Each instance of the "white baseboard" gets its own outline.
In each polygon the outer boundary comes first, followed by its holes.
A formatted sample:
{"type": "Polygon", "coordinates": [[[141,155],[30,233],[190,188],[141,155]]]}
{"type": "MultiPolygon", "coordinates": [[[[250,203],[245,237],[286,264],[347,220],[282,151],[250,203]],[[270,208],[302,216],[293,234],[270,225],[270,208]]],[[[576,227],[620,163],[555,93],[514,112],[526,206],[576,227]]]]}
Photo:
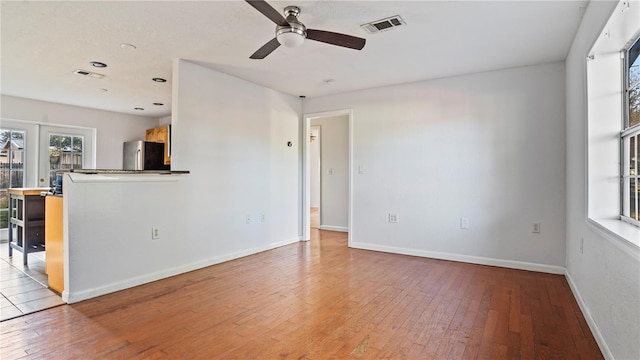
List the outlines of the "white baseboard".
{"type": "Polygon", "coordinates": [[[614,357],[609,348],[599,328],[595,322],[579,291],[570,274],[568,270],[565,270],[565,277],[576,300],[590,329],[593,334],[598,345],[605,359],[610,360],[614,360],[614,357]]]}
{"type": "Polygon", "coordinates": [[[196,270],[228,261],[244,257],[286,245],[299,242],[299,238],[297,237],[292,239],[270,244],[264,246],[241,251],[217,257],[194,263],[184,265],[127,279],[122,281],[76,292],[64,290],[62,294],[62,300],[70,304],[118,291],[130,288],[184,273],[196,270]]]}
{"type": "Polygon", "coordinates": [[[427,251],[423,250],[399,248],[372,244],[354,242],[349,245],[354,248],[414,256],[424,257],[445,260],[492,266],[548,273],[565,275],[565,267],[559,266],[526,262],[489,258],[450,253],[427,251]]]}
{"type": "Polygon", "coordinates": [[[348,232],[348,228],[346,227],[338,226],[324,225],[320,225],[318,228],[321,230],[335,231],[340,232],[348,232]]]}

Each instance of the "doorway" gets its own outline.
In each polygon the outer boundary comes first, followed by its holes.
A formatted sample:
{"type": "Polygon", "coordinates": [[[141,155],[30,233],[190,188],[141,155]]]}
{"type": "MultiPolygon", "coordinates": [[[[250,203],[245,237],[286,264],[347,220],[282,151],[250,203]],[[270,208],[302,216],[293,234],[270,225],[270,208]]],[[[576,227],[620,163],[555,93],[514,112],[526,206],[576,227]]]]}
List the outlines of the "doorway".
{"type": "Polygon", "coordinates": [[[321,125],[312,125],[310,132],[310,225],[311,229],[319,229],[320,220],[321,192],[321,125]]]}
{"type": "Polygon", "coordinates": [[[311,216],[317,211],[317,228],[321,230],[348,232],[348,243],[352,240],[351,228],[352,210],[352,110],[339,110],[328,112],[308,114],[304,114],[304,139],[303,143],[304,163],[304,183],[302,227],[303,229],[302,240],[310,240],[310,233],[314,218],[311,216]]]}

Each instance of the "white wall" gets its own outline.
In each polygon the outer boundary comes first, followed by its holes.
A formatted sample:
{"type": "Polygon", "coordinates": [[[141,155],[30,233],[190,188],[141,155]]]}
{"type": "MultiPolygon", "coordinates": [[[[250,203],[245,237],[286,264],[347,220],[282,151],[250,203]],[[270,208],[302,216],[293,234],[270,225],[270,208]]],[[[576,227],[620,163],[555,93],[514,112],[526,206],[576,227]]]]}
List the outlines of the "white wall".
{"type": "Polygon", "coordinates": [[[146,129],[158,126],[158,118],[138,116],[61,104],[23,98],[1,95],[0,115],[4,119],[12,119],[52,125],[62,125],[86,127],[97,129],[96,156],[96,168],[111,169],[122,169],[122,143],[126,141],[144,139],[146,129]]]}
{"type": "Polygon", "coordinates": [[[201,259],[214,256],[198,247],[207,239],[204,235],[194,240],[184,235],[187,228],[194,227],[204,229],[206,225],[193,222],[188,217],[190,207],[184,194],[185,175],[176,176],[160,175],[132,175],[110,176],[65,173],[64,178],[64,223],[65,289],[62,294],[63,300],[72,303],[195,269],[208,264],[194,264],[195,252],[200,251],[201,259]],[[151,240],[151,230],[154,226],[159,229],[159,239],[151,240]]]}
{"type": "Polygon", "coordinates": [[[189,190],[187,195],[192,208],[191,221],[207,225],[206,229],[187,229],[195,238],[207,234],[209,247],[217,253],[227,253],[274,243],[299,239],[300,207],[300,150],[299,137],[301,100],[185,61],[178,61],[174,69],[175,79],[172,115],[173,145],[172,168],[189,170],[194,173],[188,180],[189,190]],[[247,215],[251,216],[251,224],[245,224],[247,215]],[[265,221],[261,222],[261,214],[265,214],[265,221]],[[293,143],[291,148],[286,145],[289,141],[293,143]]]}
{"type": "MultiPolygon", "coordinates": [[[[567,229],[566,258],[567,276],[592,330],[607,359],[640,359],[640,353],[640,291],[640,255],[638,247],[615,237],[606,234],[587,221],[587,113],[586,58],[591,48],[617,3],[591,1],[566,61],[567,139],[567,167],[566,171],[567,191],[567,229]]],[[[634,2],[634,6],[638,6],[638,2],[634,2]]]]}
{"type": "Polygon", "coordinates": [[[320,207],[320,198],[321,190],[320,188],[321,178],[320,174],[321,168],[320,160],[321,156],[320,152],[321,136],[320,126],[311,126],[311,132],[316,138],[310,145],[309,149],[310,153],[310,207],[320,207]]]}
{"type": "Polygon", "coordinates": [[[290,243],[299,241],[301,207],[299,178],[301,156],[298,142],[301,117],[299,99],[185,61],[179,60],[174,65],[174,90],[172,116],[173,142],[172,169],[189,170],[190,174],[171,179],[143,182],[107,179],[101,182],[85,183],[91,175],[75,175],[79,180],[75,183],[65,184],[65,197],[68,201],[69,223],[82,223],[69,232],[71,262],[68,299],[73,302],[290,243]],[[151,227],[159,227],[160,240],[150,240],[151,227]],[[97,275],[94,269],[111,269],[97,275]],[[288,141],[294,142],[292,147],[287,146],[288,141]]]}
{"type": "Polygon", "coordinates": [[[171,116],[168,116],[158,119],[158,126],[162,126],[171,124],[171,116]]]}
{"type": "Polygon", "coordinates": [[[353,108],[353,193],[352,246],[394,252],[445,258],[562,273],[565,257],[565,187],[564,64],[554,63],[353,92],[305,100],[305,112],[311,113],[353,108]],[[459,224],[460,217],[470,218],[470,230],[461,230],[459,224]],[[532,222],[542,222],[542,233],[531,234],[532,222]],[[389,212],[398,213],[399,223],[387,223],[389,212]]]}
{"type": "Polygon", "coordinates": [[[339,231],[348,231],[349,171],[348,153],[349,149],[349,119],[347,115],[312,119],[311,126],[321,126],[320,148],[321,154],[321,185],[320,229],[339,231]]]}

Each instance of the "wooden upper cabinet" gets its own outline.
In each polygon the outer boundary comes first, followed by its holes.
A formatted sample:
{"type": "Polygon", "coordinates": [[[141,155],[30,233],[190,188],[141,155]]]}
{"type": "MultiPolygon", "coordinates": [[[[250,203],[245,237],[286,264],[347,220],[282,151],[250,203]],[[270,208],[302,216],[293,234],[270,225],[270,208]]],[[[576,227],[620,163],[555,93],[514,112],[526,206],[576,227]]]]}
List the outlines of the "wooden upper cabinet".
{"type": "Polygon", "coordinates": [[[146,130],[146,141],[160,142],[165,144],[165,156],[164,165],[170,165],[170,125],[166,125],[146,130]]]}

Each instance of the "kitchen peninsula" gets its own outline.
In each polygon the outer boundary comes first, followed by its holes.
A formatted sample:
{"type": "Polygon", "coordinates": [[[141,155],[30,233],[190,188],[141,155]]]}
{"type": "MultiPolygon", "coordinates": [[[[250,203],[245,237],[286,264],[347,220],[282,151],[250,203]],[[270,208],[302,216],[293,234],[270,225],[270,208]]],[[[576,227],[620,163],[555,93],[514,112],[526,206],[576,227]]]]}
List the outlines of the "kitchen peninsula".
{"type": "Polygon", "coordinates": [[[116,175],[120,174],[137,175],[174,175],[189,174],[189,171],[162,170],[131,170],[109,169],[72,169],[65,172],[81,174],[111,174],[116,175]]]}
{"type": "Polygon", "coordinates": [[[176,241],[187,224],[180,221],[179,214],[188,204],[188,186],[184,186],[190,171],[172,171],[168,170],[146,171],[99,169],[75,169],[61,173],[63,180],[63,227],[64,289],[61,296],[65,302],[72,303],[160,279],[184,271],[171,267],[171,258],[176,256],[176,250],[187,243],[186,239],[181,239],[182,245],[176,241]]]}

